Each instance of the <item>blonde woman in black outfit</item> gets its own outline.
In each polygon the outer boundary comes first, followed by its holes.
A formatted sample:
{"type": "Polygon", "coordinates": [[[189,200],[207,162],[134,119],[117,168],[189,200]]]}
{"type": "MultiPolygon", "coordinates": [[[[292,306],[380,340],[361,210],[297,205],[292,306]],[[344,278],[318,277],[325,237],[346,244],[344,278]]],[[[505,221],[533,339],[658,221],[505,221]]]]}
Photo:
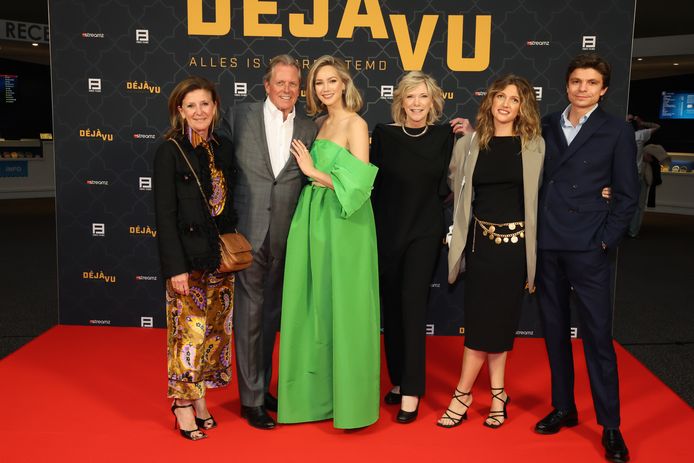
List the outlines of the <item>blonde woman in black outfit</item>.
{"type": "MultiPolygon", "coordinates": [[[[373,129],[370,159],[379,169],[372,196],[378,241],[380,281],[386,358],[389,374],[393,388],[384,398],[387,404],[402,403],[396,421],[407,424],[416,418],[420,399],[425,390],[425,316],[429,286],[440,249],[444,226],[442,199],[449,193],[445,181],[453,144],[453,133],[449,125],[434,125],[441,115],[443,107],[442,91],[433,78],[420,72],[411,72],[402,77],[394,94],[391,111],[394,122],[388,125],[379,124],[373,129]]],[[[460,120],[459,131],[466,120],[460,120]]]]}

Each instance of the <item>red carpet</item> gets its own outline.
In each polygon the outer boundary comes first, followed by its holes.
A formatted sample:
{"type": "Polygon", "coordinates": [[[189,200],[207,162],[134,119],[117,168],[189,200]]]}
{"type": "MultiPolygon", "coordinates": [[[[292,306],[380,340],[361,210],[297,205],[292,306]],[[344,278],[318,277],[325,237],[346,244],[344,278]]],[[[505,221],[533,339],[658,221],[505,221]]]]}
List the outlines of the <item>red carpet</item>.
{"type": "MultiPolygon", "coordinates": [[[[0,426],[2,461],[13,462],[58,461],[269,461],[346,461],[362,463],[373,461],[490,462],[601,462],[600,429],[595,422],[580,341],[574,343],[577,377],[576,391],[580,425],[549,437],[532,433],[533,424],[549,410],[549,373],[542,339],[519,339],[510,358],[506,388],[512,399],[507,423],[496,431],[481,426],[490,402],[485,368],[474,391],[475,399],[467,422],[455,429],[436,428],[435,421],[447,405],[458,376],[462,351],[462,338],[428,337],[428,393],[423,402],[418,420],[409,426],[394,423],[397,406],[382,406],[380,420],[370,428],[349,432],[334,430],[329,422],[282,426],[271,432],[251,428],[240,418],[237,385],[209,392],[208,402],[220,426],[205,441],[187,442],[172,430],[172,419],[165,396],[165,331],[152,329],[57,326],[0,362],[3,416],[0,426]]],[[[623,349],[617,345],[621,380],[622,428],[634,462],[687,461],[694,455],[687,442],[694,425],[693,410],[623,349]]],[[[384,393],[390,387],[384,374],[381,388],[384,393]]]]}

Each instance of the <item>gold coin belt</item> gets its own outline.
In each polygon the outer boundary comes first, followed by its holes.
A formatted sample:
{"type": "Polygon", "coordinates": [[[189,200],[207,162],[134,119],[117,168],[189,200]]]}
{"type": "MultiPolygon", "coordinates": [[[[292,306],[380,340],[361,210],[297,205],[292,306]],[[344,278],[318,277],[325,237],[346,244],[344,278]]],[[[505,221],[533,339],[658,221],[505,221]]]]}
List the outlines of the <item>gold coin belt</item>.
{"type": "MultiPolygon", "coordinates": [[[[519,242],[519,239],[524,239],[525,235],[523,227],[524,227],[524,222],[520,221],[504,223],[495,223],[483,221],[474,216],[476,226],[478,225],[482,230],[482,235],[486,237],[491,241],[498,245],[502,243],[508,243],[515,244],[519,242]],[[506,226],[512,233],[497,233],[497,229],[501,228],[506,226]],[[522,229],[516,231],[517,227],[522,229]]],[[[474,253],[475,245],[476,231],[473,235],[473,246],[472,250],[474,253]]]]}

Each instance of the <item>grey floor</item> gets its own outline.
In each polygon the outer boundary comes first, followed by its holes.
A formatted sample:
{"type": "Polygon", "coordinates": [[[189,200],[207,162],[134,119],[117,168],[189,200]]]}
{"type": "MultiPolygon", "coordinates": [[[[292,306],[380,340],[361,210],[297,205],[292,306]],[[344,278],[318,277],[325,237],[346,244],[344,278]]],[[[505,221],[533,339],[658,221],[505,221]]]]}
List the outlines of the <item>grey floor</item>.
{"type": "MultiPolygon", "coordinates": [[[[616,339],[649,369],[690,405],[694,407],[694,309],[692,298],[694,286],[694,216],[685,216],[649,213],[646,217],[639,238],[626,240],[620,248],[618,271],[614,333],[616,339]]],[[[0,200],[0,289],[3,295],[0,307],[0,359],[13,352],[58,322],[57,283],[54,200],[50,199],[0,200]]]]}

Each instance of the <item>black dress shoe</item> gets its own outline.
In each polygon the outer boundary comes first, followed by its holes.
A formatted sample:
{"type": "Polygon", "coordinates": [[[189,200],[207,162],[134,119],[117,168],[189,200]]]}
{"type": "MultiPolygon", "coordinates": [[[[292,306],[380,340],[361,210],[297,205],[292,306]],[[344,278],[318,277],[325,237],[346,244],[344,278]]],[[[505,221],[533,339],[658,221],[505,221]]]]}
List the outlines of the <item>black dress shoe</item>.
{"type": "Polygon", "coordinates": [[[417,418],[418,414],[418,409],[415,410],[411,412],[404,411],[401,409],[398,413],[396,419],[398,423],[405,424],[409,423],[413,421],[417,418]]]}
{"type": "Polygon", "coordinates": [[[414,411],[405,411],[400,409],[397,415],[396,419],[398,423],[405,424],[409,423],[415,420],[418,417],[419,400],[414,411]]]}
{"type": "Polygon", "coordinates": [[[578,425],[577,411],[575,409],[571,410],[563,410],[555,409],[535,425],[535,432],[541,434],[555,434],[563,427],[570,427],[578,425]]]}
{"type": "Polygon", "coordinates": [[[390,391],[385,395],[384,400],[384,402],[389,405],[393,405],[402,403],[401,402],[402,396],[400,393],[397,393],[390,391]]]}
{"type": "Polygon", "coordinates": [[[263,406],[256,406],[252,407],[248,406],[241,406],[241,416],[247,420],[250,425],[256,428],[267,430],[275,428],[276,425],[274,420],[267,414],[267,412],[263,406]]]}
{"type": "Polygon", "coordinates": [[[264,405],[265,409],[273,412],[277,412],[278,408],[278,403],[277,399],[268,392],[268,393],[265,394],[264,399],[264,405]]]}
{"type": "Polygon", "coordinates": [[[611,462],[622,463],[629,461],[629,453],[619,429],[604,429],[602,436],[602,444],[605,449],[605,458],[611,462]]]}

